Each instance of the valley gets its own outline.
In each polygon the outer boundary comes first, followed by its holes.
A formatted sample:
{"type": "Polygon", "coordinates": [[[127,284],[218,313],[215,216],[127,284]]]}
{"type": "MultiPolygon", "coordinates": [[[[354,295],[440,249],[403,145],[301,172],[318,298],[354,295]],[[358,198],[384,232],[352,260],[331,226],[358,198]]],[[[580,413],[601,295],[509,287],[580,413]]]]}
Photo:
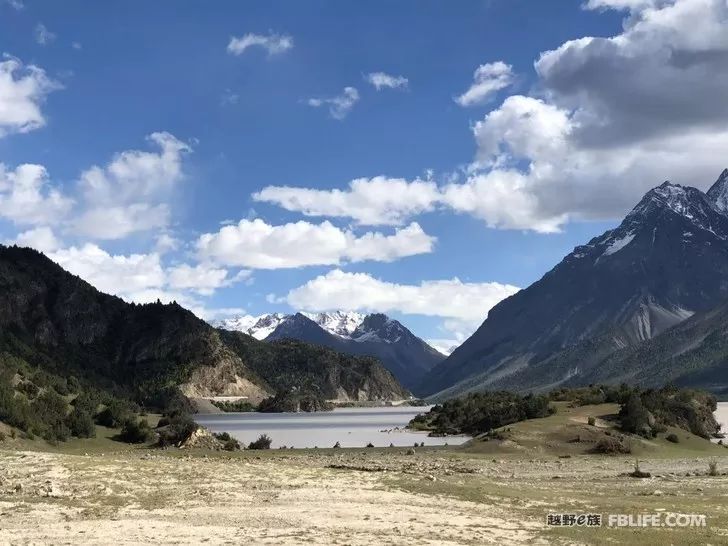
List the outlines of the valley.
{"type": "Polygon", "coordinates": [[[110,439],[112,432],[100,429],[96,440],[73,440],[57,447],[22,440],[0,443],[0,543],[114,542],[120,544],[153,544],[163,535],[169,542],[312,544],[399,544],[405,541],[445,544],[549,544],[604,543],[644,545],[724,543],[728,537],[728,508],[723,500],[728,478],[727,449],[684,433],[679,444],[659,440],[641,441],[630,456],[584,455],[583,446],[569,441],[593,414],[599,426],[608,426],[613,404],[574,409],[562,408],[555,415],[511,425],[508,439],[474,443],[461,448],[399,448],[242,451],[235,453],[195,450],[156,450],[126,446],[110,439]],[[548,513],[665,513],[670,512],[706,514],[707,526],[694,528],[549,527],[545,524],[548,513]],[[630,477],[636,458],[651,477],[642,480],[630,477]],[[710,461],[717,461],[718,476],[707,475],[710,461]]]}

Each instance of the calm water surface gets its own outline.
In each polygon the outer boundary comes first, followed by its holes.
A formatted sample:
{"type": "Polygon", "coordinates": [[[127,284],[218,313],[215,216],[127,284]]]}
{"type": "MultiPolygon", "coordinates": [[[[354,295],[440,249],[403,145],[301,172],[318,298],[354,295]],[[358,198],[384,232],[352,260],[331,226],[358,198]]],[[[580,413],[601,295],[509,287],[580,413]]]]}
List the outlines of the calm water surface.
{"type": "Polygon", "coordinates": [[[338,408],[330,412],[300,413],[233,413],[196,415],[194,419],[214,432],[227,432],[245,444],[252,442],[262,434],[266,434],[273,439],[272,447],[288,446],[297,448],[332,447],[338,441],[342,447],[364,447],[371,442],[375,447],[400,446],[412,446],[415,442],[427,445],[460,444],[468,440],[468,436],[450,436],[446,438],[430,438],[427,434],[400,430],[417,414],[428,411],[430,407],[379,407],[375,408],[338,408]]]}

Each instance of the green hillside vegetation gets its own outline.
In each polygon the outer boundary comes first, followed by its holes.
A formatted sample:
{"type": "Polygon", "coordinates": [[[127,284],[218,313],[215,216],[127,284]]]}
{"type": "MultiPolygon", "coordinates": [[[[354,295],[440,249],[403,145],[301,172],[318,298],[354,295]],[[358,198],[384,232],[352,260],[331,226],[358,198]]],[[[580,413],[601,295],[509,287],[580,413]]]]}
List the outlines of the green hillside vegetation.
{"type": "Polygon", "coordinates": [[[190,411],[192,405],[181,393],[180,386],[192,380],[195,372],[205,368],[205,375],[226,374],[210,383],[223,386],[240,378],[270,392],[318,388],[317,394],[324,398],[336,398],[343,392],[355,400],[363,392],[371,400],[408,398],[409,394],[379,362],[371,358],[354,357],[295,341],[266,344],[244,334],[218,331],[176,303],[136,305],[100,292],[81,279],[68,273],[37,250],[0,246],[0,420],[27,435],[39,436],[55,442],[92,433],[91,421],[116,429],[128,425],[129,438],[140,423],[132,420],[144,409],[161,413],[179,409],[190,411]]]}
{"type": "Polygon", "coordinates": [[[427,413],[419,415],[411,421],[410,427],[420,430],[427,430],[436,435],[455,434],[477,435],[489,432],[494,429],[520,421],[548,416],[554,412],[548,397],[541,395],[530,395],[523,396],[509,392],[502,391],[498,392],[471,393],[435,406],[427,413]]]}
{"type": "Polygon", "coordinates": [[[612,429],[621,434],[606,434],[596,426],[596,420],[593,415],[585,419],[586,428],[576,436],[576,443],[591,442],[593,452],[614,453],[630,453],[628,435],[637,435],[646,439],[655,439],[659,434],[675,444],[676,430],[681,430],[704,439],[716,437],[721,432],[713,414],[717,406],[716,398],[711,394],[691,389],[681,389],[671,386],[656,390],[619,386],[596,386],[557,389],[546,395],[521,395],[505,391],[473,393],[434,406],[428,413],[417,416],[409,424],[412,429],[429,431],[432,435],[465,434],[476,436],[488,434],[512,424],[550,416],[560,407],[582,408],[611,406],[618,409],[609,418],[610,425],[601,427],[612,429]]]}

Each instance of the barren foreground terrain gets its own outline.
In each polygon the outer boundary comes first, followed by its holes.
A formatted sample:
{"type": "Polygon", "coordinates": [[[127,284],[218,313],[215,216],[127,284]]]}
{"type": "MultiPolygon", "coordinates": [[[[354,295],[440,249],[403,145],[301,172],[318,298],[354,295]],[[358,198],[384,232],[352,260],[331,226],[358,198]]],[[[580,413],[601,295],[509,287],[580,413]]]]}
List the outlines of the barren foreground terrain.
{"type": "MultiPolygon", "coordinates": [[[[0,450],[0,543],[17,544],[136,544],[140,543],[281,544],[484,544],[553,543],[728,544],[728,476],[705,476],[707,461],[699,458],[644,461],[642,467],[653,472],[653,478],[640,480],[620,475],[631,469],[631,459],[582,457],[535,460],[516,458],[494,459],[487,455],[421,450],[409,455],[403,450],[279,452],[228,455],[137,450],[112,453],[78,454],[0,450]],[[545,523],[548,512],[640,513],[660,510],[707,514],[707,528],[673,530],[669,529],[548,528],[545,523]]],[[[728,469],[728,459],[719,462],[728,469]]]]}

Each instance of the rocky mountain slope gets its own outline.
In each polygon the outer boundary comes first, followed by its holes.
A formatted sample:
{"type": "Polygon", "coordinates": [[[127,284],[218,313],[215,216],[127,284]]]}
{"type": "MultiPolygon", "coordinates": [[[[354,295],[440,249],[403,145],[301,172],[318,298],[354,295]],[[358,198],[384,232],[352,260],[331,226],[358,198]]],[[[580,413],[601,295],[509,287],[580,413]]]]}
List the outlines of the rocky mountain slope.
{"type": "Polygon", "coordinates": [[[337,311],[330,313],[298,313],[290,315],[272,314],[255,317],[238,317],[215,323],[220,328],[245,332],[259,339],[270,341],[286,339],[294,339],[331,348],[344,353],[378,358],[395,376],[403,385],[411,390],[416,387],[424,375],[445,357],[411,332],[399,322],[381,314],[365,315],[351,312],[337,311]]]}
{"type": "Polygon", "coordinates": [[[301,342],[262,343],[244,334],[218,331],[177,304],[134,305],[100,292],[81,279],[67,272],[42,254],[30,249],[0,246],[0,368],[17,358],[36,369],[63,377],[73,376],[90,385],[159,408],[182,393],[187,396],[242,395],[256,401],[281,389],[306,386],[316,389],[321,397],[349,400],[401,399],[409,396],[391,374],[373,359],[352,357],[301,342]]]}
{"type": "Polygon", "coordinates": [[[479,329],[446,360],[434,368],[423,381],[422,390],[429,394],[438,393],[445,396],[480,388],[546,388],[562,384],[588,381],[596,373],[591,370],[599,364],[601,377],[611,376],[603,359],[619,349],[637,346],[698,313],[706,312],[728,297],[728,176],[727,169],[707,193],[666,182],[647,193],[619,226],[575,249],[539,281],[495,306],[479,329]]]}

